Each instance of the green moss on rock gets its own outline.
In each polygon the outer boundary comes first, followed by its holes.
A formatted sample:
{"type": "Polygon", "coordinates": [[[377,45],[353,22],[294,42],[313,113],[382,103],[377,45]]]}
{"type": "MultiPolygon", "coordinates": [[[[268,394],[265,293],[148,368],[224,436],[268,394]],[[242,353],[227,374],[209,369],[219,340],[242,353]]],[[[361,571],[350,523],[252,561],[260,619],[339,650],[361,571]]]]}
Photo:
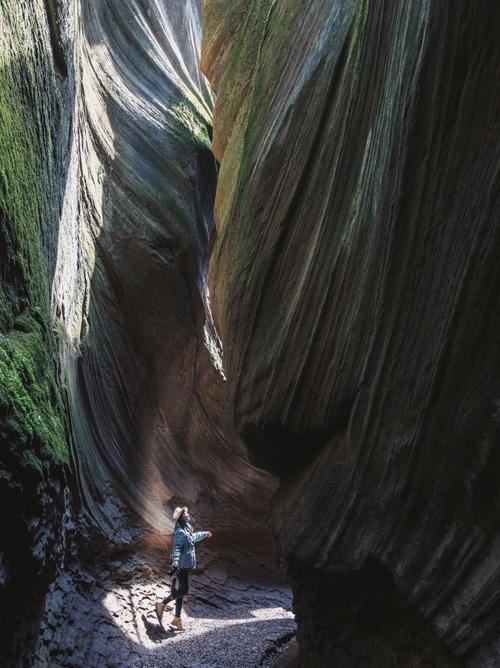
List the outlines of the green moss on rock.
{"type": "Polygon", "coordinates": [[[55,387],[53,381],[56,370],[50,355],[46,350],[42,328],[34,321],[31,333],[13,331],[8,335],[0,334],[0,376],[2,380],[0,387],[0,410],[16,422],[16,426],[25,434],[29,443],[39,442],[56,460],[66,462],[68,458],[64,426],[59,415],[62,411],[60,396],[54,397],[55,387]]]}
{"type": "MultiPolygon", "coordinates": [[[[47,455],[59,462],[69,461],[65,434],[63,402],[58,388],[56,342],[50,325],[50,258],[55,254],[59,192],[56,159],[53,143],[56,130],[60,122],[60,92],[50,53],[44,39],[28,41],[25,34],[25,19],[14,5],[0,10],[0,246],[1,275],[0,288],[0,419],[10,424],[19,435],[18,443],[25,449],[23,454],[38,469],[47,455]]],[[[45,22],[35,12],[31,19],[41,31],[46,30],[45,22]]]]}
{"type": "Polygon", "coordinates": [[[201,150],[211,150],[211,142],[208,131],[209,127],[209,122],[195,105],[183,100],[177,102],[167,109],[167,124],[173,135],[186,147],[201,150]]]}

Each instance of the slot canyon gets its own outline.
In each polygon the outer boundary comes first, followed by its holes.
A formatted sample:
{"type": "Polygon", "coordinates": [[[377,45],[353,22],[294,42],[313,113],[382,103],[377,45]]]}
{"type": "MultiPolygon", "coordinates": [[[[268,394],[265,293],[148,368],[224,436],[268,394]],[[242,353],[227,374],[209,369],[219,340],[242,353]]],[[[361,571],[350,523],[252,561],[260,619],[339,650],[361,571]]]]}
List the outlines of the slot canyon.
{"type": "Polygon", "coordinates": [[[0,0],[0,664],[7,666],[117,668],[271,666],[278,668],[500,667],[500,103],[500,12],[495,1],[253,0],[0,0]],[[157,622],[154,603],[169,592],[174,508],[187,505],[197,528],[214,534],[197,548],[198,562],[185,603],[185,632],[173,633],[157,622]]]}

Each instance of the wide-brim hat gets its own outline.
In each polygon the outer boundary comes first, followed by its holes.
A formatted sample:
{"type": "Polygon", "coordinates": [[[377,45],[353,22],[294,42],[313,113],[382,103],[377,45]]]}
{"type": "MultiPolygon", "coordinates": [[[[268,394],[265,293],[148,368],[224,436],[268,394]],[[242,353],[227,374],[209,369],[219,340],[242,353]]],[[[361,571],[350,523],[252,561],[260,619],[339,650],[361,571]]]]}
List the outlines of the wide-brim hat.
{"type": "Polygon", "coordinates": [[[173,517],[174,521],[177,521],[181,514],[185,511],[187,511],[187,507],[176,507],[173,513],[173,517]]]}

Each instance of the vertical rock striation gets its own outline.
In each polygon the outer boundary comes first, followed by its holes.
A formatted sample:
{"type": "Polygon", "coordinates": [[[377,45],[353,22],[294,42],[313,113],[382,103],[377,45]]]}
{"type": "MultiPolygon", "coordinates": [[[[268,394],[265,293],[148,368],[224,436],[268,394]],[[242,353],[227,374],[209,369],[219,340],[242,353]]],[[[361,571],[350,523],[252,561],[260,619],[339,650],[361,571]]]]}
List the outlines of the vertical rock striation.
{"type": "Polygon", "coordinates": [[[214,151],[221,165],[215,208],[218,233],[211,264],[211,292],[217,327],[223,341],[235,423],[255,463],[281,476],[281,487],[273,502],[273,527],[282,558],[294,582],[302,665],[424,665],[497,666],[500,648],[500,553],[498,517],[500,318],[498,249],[500,240],[498,182],[500,158],[500,53],[496,45],[500,16],[493,3],[375,3],[368,0],[252,3],[205,0],[202,65],[217,95],[214,120],[214,151]]]}
{"type": "Polygon", "coordinates": [[[63,469],[69,458],[64,401],[58,385],[57,341],[52,330],[50,311],[50,289],[55,269],[60,211],[68,167],[67,150],[73,95],[72,73],[66,62],[72,53],[71,3],[59,6],[51,29],[47,5],[41,0],[30,2],[29,12],[23,2],[3,0],[0,4],[0,414],[0,664],[9,665],[23,661],[34,645],[45,594],[60,562],[64,549],[62,530],[67,499],[63,469]]]}
{"type": "Polygon", "coordinates": [[[115,531],[104,502],[112,482],[133,509],[159,531],[168,527],[164,504],[170,500],[224,507],[245,503],[242,491],[260,493],[270,488],[266,478],[250,468],[230,422],[225,380],[221,374],[220,345],[211,321],[205,271],[212,237],[216,164],[210,151],[212,97],[198,66],[201,29],[198,2],[96,2],[81,0],[78,19],[77,88],[72,152],[74,158],[65,211],[62,217],[60,250],[53,290],[53,307],[67,337],[63,358],[63,372],[70,399],[72,423],[78,445],[79,476],[86,507],[110,537],[115,531]]]}
{"type": "Polygon", "coordinates": [[[31,661],[45,607],[44,630],[39,657],[59,657],[58,638],[65,637],[61,607],[72,598],[72,578],[61,570],[82,575],[78,561],[134,547],[140,556],[137,526],[163,532],[169,527],[170,507],[180,501],[199,507],[198,518],[211,515],[219,528],[261,528],[263,509],[273,488],[272,478],[251,466],[233,427],[218,338],[212,322],[206,281],[207,259],[212,242],[213,206],[217,168],[210,150],[212,96],[198,66],[201,26],[197,1],[136,0],[0,0],[0,422],[0,589],[2,661],[21,666],[31,661]]]}

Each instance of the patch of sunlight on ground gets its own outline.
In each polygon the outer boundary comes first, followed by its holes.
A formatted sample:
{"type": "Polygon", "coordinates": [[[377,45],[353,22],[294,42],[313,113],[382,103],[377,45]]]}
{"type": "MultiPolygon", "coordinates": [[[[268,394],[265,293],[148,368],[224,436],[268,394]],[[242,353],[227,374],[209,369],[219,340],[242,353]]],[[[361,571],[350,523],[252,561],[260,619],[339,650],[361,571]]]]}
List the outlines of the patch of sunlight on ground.
{"type": "MultiPolygon", "coordinates": [[[[157,587],[138,585],[130,588],[118,588],[107,593],[103,601],[104,607],[109,613],[114,622],[130,640],[147,648],[157,647],[159,641],[151,639],[151,627],[156,626],[159,633],[161,632],[154,610],[154,603],[158,600],[157,587]]],[[[281,607],[258,607],[253,609],[248,605],[236,605],[230,606],[225,610],[223,615],[205,616],[203,612],[195,615],[189,613],[189,602],[183,609],[182,618],[185,629],[185,633],[173,633],[167,637],[169,643],[185,640],[187,635],[192,637],[201,635],[213,630],[254,623],[258,620],[264,620],[268,622],[275,620],[293,620],[294,616],[292,612],[281,607]]],[[[174,613],[165,611],[163,626],[165,630],[169,632],[169,621],[174,613]]],[[[185,598],[193,603],[196,598],[194,594],[190,594],[185,598]]]]}

